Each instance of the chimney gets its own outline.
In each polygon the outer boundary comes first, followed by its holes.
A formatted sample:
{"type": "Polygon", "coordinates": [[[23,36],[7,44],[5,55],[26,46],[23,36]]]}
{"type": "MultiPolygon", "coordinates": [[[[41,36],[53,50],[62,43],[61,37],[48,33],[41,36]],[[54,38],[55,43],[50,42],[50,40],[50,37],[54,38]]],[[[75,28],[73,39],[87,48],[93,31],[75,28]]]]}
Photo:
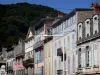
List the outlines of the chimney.
{"type": "Polygon", "coordinates": [[[58,12],[58,17],[63,17],[64,15],[64,13],[60,12],[58,12]]]}
{"type": "Polygon", "coordinates": [[[100,12],[100,6],[98,2],[95,2],[94,4],[93,2],[91,8],[94,9],[94,14],[99,14],[100,12]]]}

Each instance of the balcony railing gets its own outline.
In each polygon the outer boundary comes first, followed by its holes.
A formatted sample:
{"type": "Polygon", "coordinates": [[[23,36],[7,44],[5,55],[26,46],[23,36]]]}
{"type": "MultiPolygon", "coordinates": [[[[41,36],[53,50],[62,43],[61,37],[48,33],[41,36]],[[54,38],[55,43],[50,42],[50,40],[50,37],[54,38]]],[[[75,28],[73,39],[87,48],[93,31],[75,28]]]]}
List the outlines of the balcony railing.
{"type": "Polygon", "coordinates": [[[6,61],[4,60],[0,60],[0,68],[2,65],[6,65],[6,61]]]}
{"type": "Polygon", "coordinates": [[[13,71],[13,66],[7,66],[7,69],[5,70],[9,71],[13,71]]]}
{"type": "Polygon", "coordinates": [[[37,74],[33,74],[36,75],[43,75],[43,73],[39,73],[37,74]]]}
{"type": "Polygon", "coordinates": [[[33,67],[34,63],[34,58],[30,58],[28,59],[23,61],[23,64],[25,67],[30,66],[32,65],[33,67]]]}
{"type": "Polygon", "coordinates": [[[43,41],[38,41],[40,42],[35,43],[33,46],[34,50],[35,49],[43,45],[43,41]]]}
{"type": "Polygon", "coordinates": [[[63,70],[57,70],[57,75],[63,75],[63,70]]]}
{"type": "Polygon", "coordinates": [[[44,40],[44,43],[46,43],[54,38],[52,37],[54,36],[46,36],[44,40]]]}
{"type": "Polygon", "coordinates": [[[7,57],[9,60],[9,58],[13,58],[14,57],[14,53],[13,54],[9,54],[7,57]]]}

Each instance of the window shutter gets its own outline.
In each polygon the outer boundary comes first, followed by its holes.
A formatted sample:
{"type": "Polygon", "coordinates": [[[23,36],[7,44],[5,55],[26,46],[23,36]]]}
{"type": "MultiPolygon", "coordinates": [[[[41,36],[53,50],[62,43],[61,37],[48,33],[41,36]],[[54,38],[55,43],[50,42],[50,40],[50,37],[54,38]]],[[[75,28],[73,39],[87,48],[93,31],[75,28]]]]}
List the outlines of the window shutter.
{"type": "Polygon", "coordinates": [[[85,66],[84,65],[84,59],[83,61],[84,58],[84,54],[83,53],[84,51],[82,47],[81,50],[81,67],[85,66]]]}
{"type": "Polygon", "coordinates": [[[91,56],[92,51],[91,53],[91,47],[89,47],[89,66],[93,65],[92,64],[92,56],[91,58],[92,54],[91,56]]]}
{"type": "Polygon", "coordinates": [[[97,65],[97,60],[98,62],[97,57],[98,51],[97,50],[97,46],[98,45],[94,44],[94,65],[97,65]]]}
{"type": "Polygon", "coordinates": [[[68,74],[70,74],[70,57],[68,55],[68,74]]]}

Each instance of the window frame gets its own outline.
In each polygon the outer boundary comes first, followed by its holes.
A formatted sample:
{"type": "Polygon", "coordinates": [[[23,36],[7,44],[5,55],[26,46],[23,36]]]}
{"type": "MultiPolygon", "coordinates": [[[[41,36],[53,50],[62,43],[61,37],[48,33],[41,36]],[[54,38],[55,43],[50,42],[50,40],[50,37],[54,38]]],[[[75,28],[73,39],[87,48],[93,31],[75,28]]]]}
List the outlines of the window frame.
{"type": "Polygon", "coordinates": [[[88,46],[86,46],[86,67],[89,67],[91,65],[89,64],[90,58],[89,54],[90,52],[90,47],[88,46]]]}

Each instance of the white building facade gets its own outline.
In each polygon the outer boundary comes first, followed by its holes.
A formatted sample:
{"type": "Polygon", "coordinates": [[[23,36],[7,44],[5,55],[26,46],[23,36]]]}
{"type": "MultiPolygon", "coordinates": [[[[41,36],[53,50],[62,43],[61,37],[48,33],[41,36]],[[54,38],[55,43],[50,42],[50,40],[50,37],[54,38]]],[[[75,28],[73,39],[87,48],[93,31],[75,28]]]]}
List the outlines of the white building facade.
{"type": "Polygon", "coordinates": [[[53,26],[53,35],[56,35],[53,38],[53,62],[54,66],[53,64],[53,75],[70,75],[74,74],[75,75],[75,74],[77,71],[78,64],[77,63],[76,48],[77,27],[77,23],[80,21],[81,21],[90,16],[93,14],[91,9],[76,9],[70,13],[66,16],[64,17],[56,23],[53,26]],[[83,15],[82,16],[82,17],[79,16],[83,15]],[[91,15],[90,13],[91,11],[91,15]],[[88,14],[90,15],[87,15],[88,14]]]}
{"type": "Polygon", "coordinates": [[[100,28],[99,23],[100,25],[99,21],[100,23],[99,19],[100,21],[100,15],[96,14],[94,15],[89,18],[88,18],[82,23],[79,23],[78,26],[79,28],[79,26],[82,27],[81,29],[80,27],[80,31],[78,28],[78,34],[77,38],[79,38],[77,41],[77,55],[78,59],[77,57],[78,61],[78,73],[81,74],[100,75],[100,57],[99,59],[100,55],[100,28]],[[79,36],[81,32],[82,37],[80,38],[79,36]],[[81,26],[79,25],[81,24],[81,26]]]}
{"type": "Polygon", "coordinates": [[[33,49],[34,40],[33,36],[34,34],[33,33],[33,29],[30,27],[27,34],[25,41],[25,54],[23,62],[23,64],[25,68],[25,74],[31,75],[34,74],[34,60],[33,62],[34,58],[34,54],[33,49]]]}

